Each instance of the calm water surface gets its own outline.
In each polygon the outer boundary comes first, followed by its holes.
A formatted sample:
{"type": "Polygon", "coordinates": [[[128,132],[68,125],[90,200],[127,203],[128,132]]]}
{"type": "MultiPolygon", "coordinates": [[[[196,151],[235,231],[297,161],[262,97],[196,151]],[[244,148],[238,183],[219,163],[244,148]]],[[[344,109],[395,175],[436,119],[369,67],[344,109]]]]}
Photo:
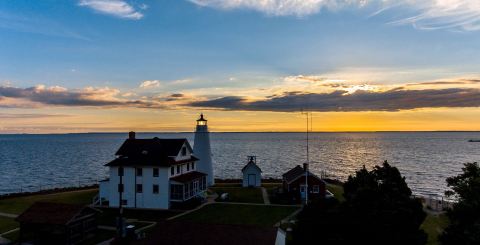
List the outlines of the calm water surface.
{"type": "MultiPolygon", "coordinates": [[[[310,133],[310,146],[311,170],[318,174],[323,171],[343,180],[363,166],[370,168],[387,160],[393,165],[398,167],[415,193],[425,195],[442,194],[446,188],[445,179],[460,172],[464,162],[480,161],[480,143],[469,143],[468,139],[480,139],[480,132],[423,132],[420,133],[310,133]]],[[[107,169],[103,165],[114,158],[114,153],[126,138],[126,134],[66,134],[64,135],[0,135],[0,194],[5,193],[46,188],[92,183],[107,176],[107,169]]],[[[265,177],[280,177],[282,173],[298,164],[302,164],[305,160],[305,133],[212,133],[211,136],[215,175],[220,178],[240,178],[241,174],[240,170],[246,162],[246,155],[256,155],[258,164],[262,169],[265,177]]],[[[159,137],[170,138],[188,138],[193,145],[193,133],[141,133],[136,137],[143,138],[159,137]]]]}

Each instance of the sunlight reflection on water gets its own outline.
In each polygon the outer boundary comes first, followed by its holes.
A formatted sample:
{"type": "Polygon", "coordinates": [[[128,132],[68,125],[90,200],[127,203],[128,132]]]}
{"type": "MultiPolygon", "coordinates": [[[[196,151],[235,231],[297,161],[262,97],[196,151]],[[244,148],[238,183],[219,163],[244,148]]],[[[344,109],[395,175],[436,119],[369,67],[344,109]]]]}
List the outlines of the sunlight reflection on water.
{"type": "MultiPolygon", "coordinates": [[[[480,133],[457,132],[453,133],[437,132],[424,132],[420,133],[311,133],[310,150],[311,170],[318,174],[323,170],[340,179],[344,180],[351,174],[364,165],[369,169],[385,160],[398,167],[415,193],[424,195],[433,194],[442,194],[446,187],[445,178],[459,173],[463,163],[480,160],[480,143],[469,143],[468,139],[480,139],[480,133]]],[[[114,153],[126,137],[126,134],[67,134],[65,135],[0,135],[0,193],[14,192],[40,186],[68,186],[88,182],[92,183],[107,176],[107,170],[103,165],[114,158],[114,153]]],[[[242,168],[245,163],[247,155],[255,155],[265,177],[279,178],[285,171],[305,161],[305,133],[211,133],[215,175],[220,178],[240,178],[242,168]]],[[[193,145],[193,133],[176,133],[172,134],[158,133],[141,134],[137,137],[142,138],[160,137],[167,138],[187,137],[193,145]]]]}

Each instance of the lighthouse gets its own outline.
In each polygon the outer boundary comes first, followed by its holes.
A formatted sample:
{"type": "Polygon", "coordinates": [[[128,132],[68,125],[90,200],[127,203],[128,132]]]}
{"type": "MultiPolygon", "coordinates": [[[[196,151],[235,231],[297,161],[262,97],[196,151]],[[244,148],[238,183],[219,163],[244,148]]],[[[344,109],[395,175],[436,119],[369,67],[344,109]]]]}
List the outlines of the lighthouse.
{"type": "Polygon", "coordinates": [[[197,121],[197,122],[194,140],[194,144],[193,151],[195,156],[199,158],[199,160],[197,163],[197,170],[207,174],[207,185],[211,187],[214,183],[213,166],[212,162],[212,158],[209,134],[207,122],[202,113],[197,121]]]}

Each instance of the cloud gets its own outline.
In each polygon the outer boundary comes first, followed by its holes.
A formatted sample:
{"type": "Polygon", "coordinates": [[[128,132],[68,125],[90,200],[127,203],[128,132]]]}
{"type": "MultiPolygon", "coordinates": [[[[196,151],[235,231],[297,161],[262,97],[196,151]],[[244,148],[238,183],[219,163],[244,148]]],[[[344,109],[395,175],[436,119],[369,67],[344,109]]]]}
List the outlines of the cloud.
{"type": "Polygon", "coordinates": [[[70,115],[51,114],[28,114],[10,113],[0,113],[0,118],[3,119],[33,119],[46,118],[65,117],[70,117],[70,115]]]}
{"type": "MultiPolygon", "coordinates": [[[[78,4],[80,6],[88,7],[100,13],[101,13],[121,18],[137,20],[144,17],[143,13],[138,10],[133,6],[127,2],[123,0],[80,0],[78,4]]],[[[137,7],[142,10],[147,9],[148,5],[142,4],[137,7]]]]}
{"type": "Polygon", "coordinates": [[[394,111],[424,108],[457,107],[480,107],[480,89],[462,88],[436,89],[414,90],[405,90],[398,88],[385,91],[372,91],[358,90],[352,93],[344,90],[339,90],[329,93],[310,93],[290,92],[260,100],[251,101],[244,97],[236,96],[230,96],[214,99],[194,102],[190,102],[188,106],[232,110],[265,111],[290,112],[299,111],[303,109],[326,112],[369,111],[394,111]]]}
{"type": "Polygon", "coordinates": [[[290,15],[299,16],[304,16],[318,13],[323,8],[335,9],[343,7],[346,5],[357,5],[362,6],[368,1],[364,0],[261,0],[263,1],[255,0],[189,0],[193,3],[205,7],[211,7],[221,9],[235,9],[237,8],[250,9],[265,13],[268,15],[277,16],[286,16],[290,15]]]}
{"type": "Polygon", "coordinates": [[[90,41],[90,38],[82,35],[68,28],[61,23],[50,20],[40,16],[27,16],[14,14],[5,12],[0,10],[0,28],[5,29],[26,33],[30,33],[56,37],[69,38],[81,40],[86,41],[90,41]]]}
{"type": "Polygon", "coordinates": [[[144,89],[151,88],[155,88],[160,86],[160,81],[156,80],[147,80],[143,82],[142,82],[139,87],[144,89]]]}
{"type": "Polygon", "coordinates": [[[467,31],[480,30],[480,2],[472,0],[433,0],[429,1],[421,0],[384,0],[380,1],[368,0],[261,0],[189,0],[190,2],[203,7],[209,7],[226,10],[237,9],[249,9],[264,13],[270,16],[296,16],[301,17],[319,13],[322,9],[333,10],[333,11],[350,7],[358,8],[369,7],[368,9],[373,11],[370,17],[395,11],[392,15],[396,18],[389,23],[399,25],[410,24],[416,28],[421,29],[459,29],[467,31]],[[398,17],[399,13],[403,14],[403,17],[398,17]]]}
{"type": "Polygon", "coordinates": [[[101,88],[89,87],[79,90],[69,90],[60,86],[47,87],[43,85],[38,85],[34,87],[23,88],[0,86],[0,107],[37,107],[43,105],[66,106],[72,106],[109,107],[128,107],[151,108],[163,108],[163,106],[156,101],[138,100],[130,100],[122,98],[117,98],[121,95],[119,90],[106,87],[101,88]]]}
{"type": "Polygon", "coordinates": [[[420,0],[412,1],[404,0],[402,5],[398,7],[407,7],[413,11],[413,15],[390,23],[395,24],[412,24],[415,28],[428,30],[443,29],[458,29],[466,31],[473,31],[480,30],[480,1],[464,0],[443,0],[421,1],[420,0]]]}

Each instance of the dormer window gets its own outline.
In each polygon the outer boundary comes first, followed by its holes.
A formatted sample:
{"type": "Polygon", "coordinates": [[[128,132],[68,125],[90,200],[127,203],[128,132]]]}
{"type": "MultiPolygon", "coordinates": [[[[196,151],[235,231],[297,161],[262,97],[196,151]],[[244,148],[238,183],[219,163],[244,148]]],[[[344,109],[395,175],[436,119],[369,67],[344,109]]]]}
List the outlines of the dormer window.
{"type": "Polygon", "coordinates": [[[186,147],[182,147],[181,151],[181,155],[183,156],[187,156],[185,155],[187,154],[186,147]]]}

